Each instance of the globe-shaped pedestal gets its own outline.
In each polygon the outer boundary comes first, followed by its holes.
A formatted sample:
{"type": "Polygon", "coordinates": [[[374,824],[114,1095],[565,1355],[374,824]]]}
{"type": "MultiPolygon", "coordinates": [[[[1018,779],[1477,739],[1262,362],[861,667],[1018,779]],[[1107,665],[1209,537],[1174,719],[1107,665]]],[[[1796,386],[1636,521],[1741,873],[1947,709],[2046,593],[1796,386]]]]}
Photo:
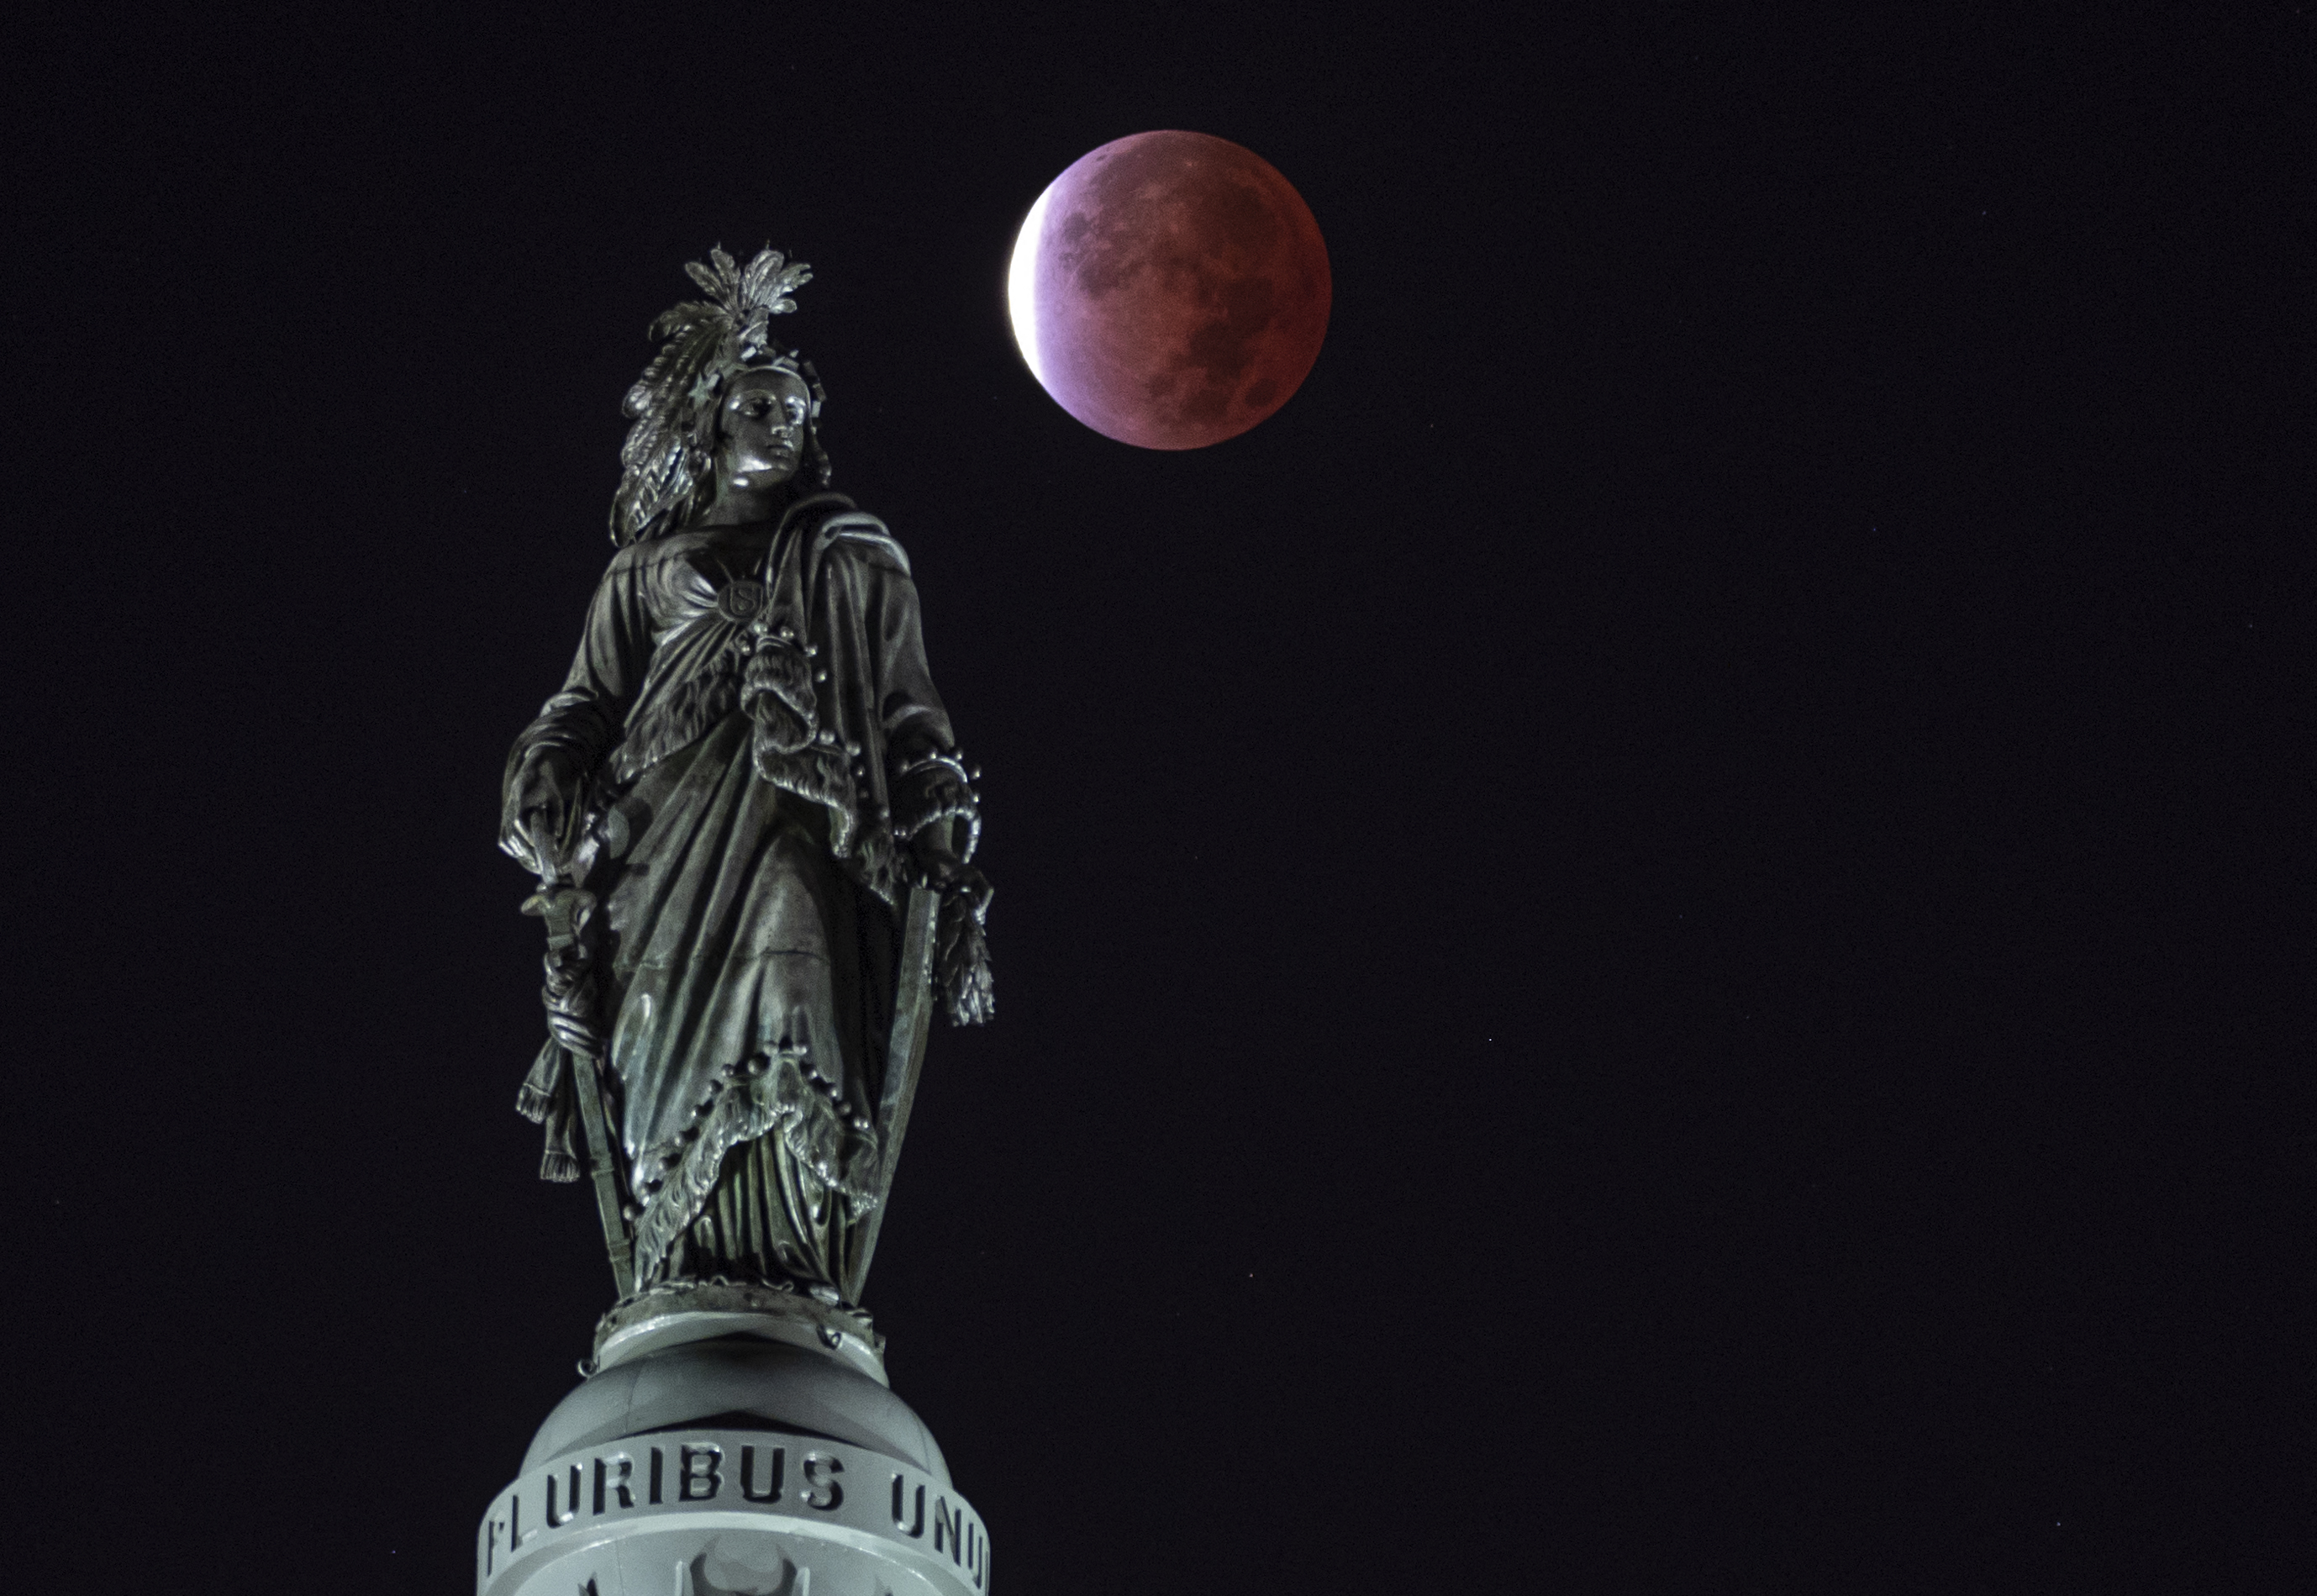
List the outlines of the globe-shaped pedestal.
{"type": "Polygon", "coordinates": [[[542,1423],[515,1480],[496,1496],[478,1532],[477,1596],[980,1596],[989,1588],[989,1541],[978,1516],[954,1489],[941,1452],[921,1420],[885,1385],[876,1339],[861,1316],[754,1287],[703,1287],[676,1293],[598,1331],[596,1368],[542,1423]]]}

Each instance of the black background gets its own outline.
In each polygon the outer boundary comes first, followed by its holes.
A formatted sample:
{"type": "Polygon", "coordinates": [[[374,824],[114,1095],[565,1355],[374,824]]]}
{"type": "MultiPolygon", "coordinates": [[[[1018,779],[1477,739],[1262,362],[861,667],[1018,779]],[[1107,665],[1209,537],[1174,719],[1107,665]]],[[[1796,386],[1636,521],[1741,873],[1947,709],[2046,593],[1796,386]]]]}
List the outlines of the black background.
{"type": "Polygon", "coordinates": [[[986,1033],[938,1031],[870,1296],[895,1373],[992,1529],[1004,1591],[2291,1589],[2310,1577],[2306,1232],[2310,527],[2295,471],[2311,435],[2305,7],[2202,8],[2163,22],[1939,6],[1851,20],[1618,6],[1586,17],[1436,5],[1375,26],[1324,8],[810,22],[789,7],[700,9],[613,26],[557,13],[101,25],[20,37],[13,374],[9,1076],[20,1386],[13,1538],[69,1589],[463,1590],[473,1525],[581,1356],[610,1288],[585,1195],[534,1181],[538,1134],[511,1107],[541,1029],[524,876],[491,847],[504,749],[560,676],[602,562],[624,391],[689,258],[770,240],[815,265],[791,331],[827,377],[836,484],[890,521],[916,562],[935,671],[984,781],[1000,1011],[986,1033]],[[1001,291],[1012,233],[1046,181],[1099,142],[1168,126],[1244,143],[1298,185],[1328,237],[1336,286],[1329,342],[1298,396],[1245,437],[1180,455],[1110,444],[1046,399],[1013,351],[1001,291]]]}

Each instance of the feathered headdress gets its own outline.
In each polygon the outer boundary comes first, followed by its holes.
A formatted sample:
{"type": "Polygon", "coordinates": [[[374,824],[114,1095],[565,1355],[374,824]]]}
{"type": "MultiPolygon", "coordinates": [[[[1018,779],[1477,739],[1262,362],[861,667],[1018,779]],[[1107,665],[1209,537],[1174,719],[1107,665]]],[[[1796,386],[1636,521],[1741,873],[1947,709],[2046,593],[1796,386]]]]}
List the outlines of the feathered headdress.
{"type": "Polygon", "coordinates": [[[782,368],[804,380],[812,396],[809,450],[824,487],[831,472],[816,428],[824,394],[816,372],[795,350],[781,350],[770,340],[770,318],[795,310],[790,292],[811,279],[810,267],[766,247],[742,268],[720,246],[711,252],[710,264],[687,263],[685,270],[711,300],[679,303],[655,319],[649,335],[665,345],[625,397],[622,411],[634,421],[621,453],[624,472],[611,511],[611,539],[622,546],[675,530],[705,508],[714,492],[713,464],[716,413],[728,381],[742,371],[782,368]]]}

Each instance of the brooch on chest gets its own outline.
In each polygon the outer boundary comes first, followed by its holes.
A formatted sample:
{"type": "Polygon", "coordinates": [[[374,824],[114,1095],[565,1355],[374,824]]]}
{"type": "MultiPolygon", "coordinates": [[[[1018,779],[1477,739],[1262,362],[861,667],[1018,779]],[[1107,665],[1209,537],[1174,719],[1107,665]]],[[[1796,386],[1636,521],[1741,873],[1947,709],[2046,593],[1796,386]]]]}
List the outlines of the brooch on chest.
{"type": "Polygon", "coordinates": [[[717,595],[716,610],[722,618],[738,623],[754,620],[765,606],[766,595],[764,584],[752,578],[736,578],[727,583],[717,595]]]}

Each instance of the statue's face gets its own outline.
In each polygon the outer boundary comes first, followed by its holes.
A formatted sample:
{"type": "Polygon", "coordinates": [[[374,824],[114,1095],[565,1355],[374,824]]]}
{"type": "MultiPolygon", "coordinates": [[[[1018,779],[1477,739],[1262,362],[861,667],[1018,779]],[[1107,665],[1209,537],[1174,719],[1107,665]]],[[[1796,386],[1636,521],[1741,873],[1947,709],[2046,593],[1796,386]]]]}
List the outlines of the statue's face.
{"type": "Polygon", "coordinates": [[[772,489],[792,478],[801,463],[810,406],[810,391],[797,375],[777,370],[744,372],[733,380],[719,408],[718,472],[726,487],[741,490],[772,489]]]}

